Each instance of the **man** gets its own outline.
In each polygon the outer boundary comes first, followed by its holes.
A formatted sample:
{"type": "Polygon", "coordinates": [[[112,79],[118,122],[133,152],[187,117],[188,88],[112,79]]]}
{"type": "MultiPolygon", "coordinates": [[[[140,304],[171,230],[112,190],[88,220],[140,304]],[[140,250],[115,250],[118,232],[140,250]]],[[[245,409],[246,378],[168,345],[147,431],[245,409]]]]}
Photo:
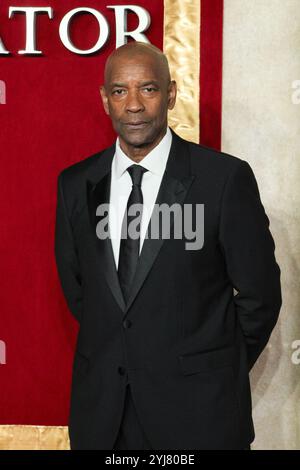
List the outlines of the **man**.
{"type": "Polygon", "coordinates": [[[176,84],[170,77],[167,59],[160,50],[151,45],[133,42],[116,49],[107,60],[101,94],[104,107],[119,138],[111,147],[65,169],[59,174],[58,185],[55,254],[62,287],[71,312],[80,324],[74,361],[69,424],[70,449],[247,449],[254,438],[249,380],[249,372],[265,346],[276,323],[281,305],[280,270],[274,255],[274,242],[269,230],[269,220],[263,208],[254,174],[246,161],[184,140],[167,126],[167,112],[175,106],[176,84]],[[186,208],[204,207],[204,219],[196,219],[196,230],[203,228],[204,237],[197,249],[188,245],[190,238],[185,232],[179,236],[164,237],[162,229],[156,237],[151,237],[150,228],[158,207],[170,208],[174,205],[183,210],[169,220],[169,229],[175,229],[186,208]],[[132,206],[140,209],[133,217],[132,206]],[[135,223],[134,237],[129,223],[135,223]]]}

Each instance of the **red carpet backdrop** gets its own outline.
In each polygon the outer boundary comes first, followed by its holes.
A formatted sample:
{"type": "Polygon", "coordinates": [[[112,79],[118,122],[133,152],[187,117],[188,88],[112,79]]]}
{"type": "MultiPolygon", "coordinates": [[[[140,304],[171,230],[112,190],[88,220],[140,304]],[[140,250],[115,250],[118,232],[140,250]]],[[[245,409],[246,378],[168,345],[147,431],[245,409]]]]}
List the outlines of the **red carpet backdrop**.
{"type": "MultiPolygon", "coordinates": [[[[299,108],[292,100],[292,82],[300,78],[300,60],[296,56],[296,34],[299,42],[300,22],[299,0],[186,0],[120,1],[90,0],[14,1],[2,0],[0,5],[0,149],[2,170],[0,174],[0,236],[1,280],[0,343],[0,449],[65,449],[69,447],[67,430],[72,364],[78,325],[69,312],[59,283],[54,256],[54,234],[57,176],[62,169],[110,145],[116,137],[101,104],[99,87],[102,83],[105,60],[121,38],[121,6],[134,5],[151,18],[141,35],[167,53],[172,76],[178,83],[178,103],[169,116],[169,125],[184,138],[225,151],[249,161],[256,175],[276,243],[276,254],[283,271],[283,285],[287,300],[278,326],[273,334],[269,349],[264,354],[252,374],[255,420],[257,427],[256,448],[297,448],[300,444],[299,414],[295,413],[295,402],[300,393],[297,377],[300,359],[295,353],[299,337],[299,298],[294,280],[299,277],[299,216],[296,212],[300,202],[300,191],[291,192],[299,183],[300,166],[299,161],[299,108]],[[48,8],[43,14],[36,15],[36,41],[30,39],[31,18],[20,12],[13,12],[12,7],[30,7],[48,8]],[[66,47],[61,37],[68,13],[77,8],[92,9],[73,16],[69,22],[69,39],[66,47]],[[83,53],[97,45],[99,38],[104,43],[92,54],[83,53]],[[18,53],[31,48],[42,53],[18,53]],[[72,47],[81,50],[82,54],[71,51],[72,47]]],[[[136,31],[141,19],[134,9],[126,9],[126,31],[136,31]]]]}

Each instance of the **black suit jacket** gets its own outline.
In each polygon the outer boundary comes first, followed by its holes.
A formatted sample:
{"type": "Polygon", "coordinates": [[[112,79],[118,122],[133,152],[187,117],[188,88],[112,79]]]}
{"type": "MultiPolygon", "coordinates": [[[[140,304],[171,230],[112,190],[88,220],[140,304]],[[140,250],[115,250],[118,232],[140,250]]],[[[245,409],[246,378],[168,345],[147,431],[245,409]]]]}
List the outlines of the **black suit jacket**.
{"type": "Polygon", "coordinates": [[[130,381],[134,401],[141,422],[153,449],[233,449],[245,447],[254,439],[249,380],[249,372],[267,342],[278,317],[281,304],[280,270],[274,255],[274,242],[269,229],[269,220],[263,207],[254,175],[247,161],[183,140],[172,130],[173,141],[156,203],[204,204],[204,244],[201,250],[186,250],[186,239],[145,239],[132,288],[130,299],[126,307],[120,288],[110,239],[100,240],[96,234],[96,225],[100,219],[96,214],[98,204],[109,202],[110,174],[115,145],[63,170],[58,178],[55,248],[56,261],[64,294],[71,312],[80,324],[73,366],[69,427],[71,449],[113,449],[122,416],[126,379],[130,381]]]}

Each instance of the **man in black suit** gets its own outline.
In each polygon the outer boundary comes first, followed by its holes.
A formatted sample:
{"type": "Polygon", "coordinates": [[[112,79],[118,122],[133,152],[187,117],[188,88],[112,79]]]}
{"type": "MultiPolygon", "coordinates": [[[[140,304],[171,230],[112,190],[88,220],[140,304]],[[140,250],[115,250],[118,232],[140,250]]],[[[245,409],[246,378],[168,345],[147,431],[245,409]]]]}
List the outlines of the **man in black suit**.
{"type": "Polygon", "coordinates": [[[167,60],[160,50],[151,45],[132,42],[115,50],[107,60],[101,94],[105,110],[110,117],[118,138],[112,146],[63,170],[58,178],[55,248],[56,261],[63,290],[70,310],[80,324],[73,367],[69,431],[71,449],[246,449],[254,439],[249,372],[265,346],[276,323],[281,305],[280,269],[274,255],[274,242],[269,229],[269,220],[263,208],[254,174],[246,161],[182,139],[167,124],[167,112],[175,106],[176,84],[170,77],[167,60]],[[192,234],[203,234],[203,239],[193,245],[189,232],[178,230],[183,219],[196,228],[192,234]],[[165,232],[156,216],[162,207],[162,219],[169,221],[165,232]],[[168,208],[180,209],[168,219],[168,208]],[[158,228],[158,236],[152,236],[151,226],[158,228]]]}

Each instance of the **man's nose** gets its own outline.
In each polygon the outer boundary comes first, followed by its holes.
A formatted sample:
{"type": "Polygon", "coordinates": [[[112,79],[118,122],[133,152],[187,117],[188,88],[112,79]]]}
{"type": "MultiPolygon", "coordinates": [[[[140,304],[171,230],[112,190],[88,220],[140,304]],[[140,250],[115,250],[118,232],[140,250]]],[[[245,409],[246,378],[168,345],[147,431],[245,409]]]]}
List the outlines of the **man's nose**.
{"type": "Polygon", "coordinates": [[[128,93],[126,103],[126,111],[133,112],[137,112],[142,111],[144,110],[144,106],[141,99],[140,99],[138,91],[133,91],[128,91],[128,93]]]}

